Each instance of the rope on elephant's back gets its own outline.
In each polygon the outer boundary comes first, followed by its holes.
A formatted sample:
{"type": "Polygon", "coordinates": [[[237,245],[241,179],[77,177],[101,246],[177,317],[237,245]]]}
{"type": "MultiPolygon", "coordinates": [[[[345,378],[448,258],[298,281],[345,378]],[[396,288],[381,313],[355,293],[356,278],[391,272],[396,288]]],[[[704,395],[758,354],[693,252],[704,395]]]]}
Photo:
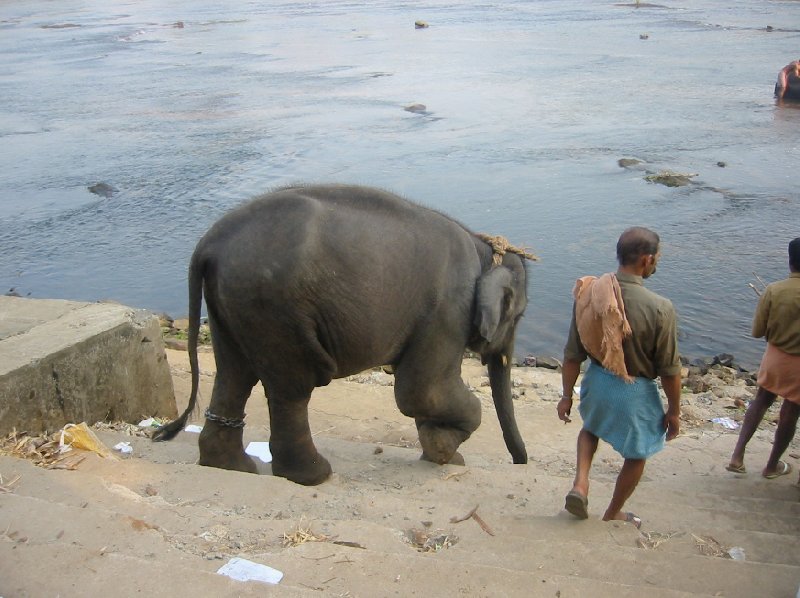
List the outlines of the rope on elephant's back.
{"type": "Polygon", "coordinates": [[[493,236],[479,233],[476,236],[488,244],[492,248],[493,254],[493,263],[497,265],[501,265],[503,256],[508,252],[515,253],[525,259],[533,261],[538,261],[539,257],[529,252],[524,248],[519,248],[513,245],[504,237],[499,235],[493,236]]]}

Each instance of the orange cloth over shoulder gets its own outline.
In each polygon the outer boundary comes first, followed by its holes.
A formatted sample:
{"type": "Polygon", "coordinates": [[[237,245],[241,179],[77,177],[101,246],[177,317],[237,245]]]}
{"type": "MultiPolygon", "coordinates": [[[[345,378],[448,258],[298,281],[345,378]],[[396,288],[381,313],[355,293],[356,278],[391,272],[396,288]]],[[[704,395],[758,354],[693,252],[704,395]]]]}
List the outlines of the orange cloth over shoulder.
{"type": "Polygon", "coordinates": [[[582,277],[577,280],[573,292],[577,330],[584,349],[607,369],[630,383],[635,380],[628,373],[626,368],[622,340],[632,333],[626,315],[620,286],[615,273],[606,273],[599,277],[591,276],[582,277]]]}

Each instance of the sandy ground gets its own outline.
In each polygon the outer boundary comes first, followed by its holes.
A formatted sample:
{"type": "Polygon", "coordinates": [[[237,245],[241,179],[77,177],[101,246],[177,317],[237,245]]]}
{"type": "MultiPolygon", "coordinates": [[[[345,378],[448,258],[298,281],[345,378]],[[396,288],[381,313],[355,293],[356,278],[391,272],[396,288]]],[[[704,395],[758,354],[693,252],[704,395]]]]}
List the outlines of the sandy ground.
{"type": "MultiPolygon", "coordinates": [[[[485,411],[481,428],[461,447],[467,466],[438,466],[420,461],[415,424],[396,409],[390,375],[372,371],[316,390],[309,411],[317,448],[330,459],[335,474],[327,482],[309,489],[270,475],[270,465],[261,462],[259,476],[198,467],[196,434],[185,432],[170,443],[156,443],[120,430],[97,430],[97,436],[107,448],[128,441],[134,452],[107,460],[91,454],[70,470],[36,468],[29,460],[0,455],[0,596],[136,595],[147,592],[156,594],[338,596],[414,595],[435,589],[437,595],[512,596],[629,596],[746,595],[757,587],[763,596],[790,595],[800,582],[800,557],[794,556],[800,524],[796,473],[768,482],[757,475],[769,451],[777,410],[771,410],[752,442],[746,460],[750,473],[739,477],[723,470],[738,433],[710,420],[720,417],[741,420],[743,403],[730,396],[685,393],[683,434],[649,462],[641,486],[628,505],[644,519],[647,536],[627,524],[599,522],[622,459],[602,442],[592,471],[591,520],[579,523],[563,511],[563,498],[574,474],[574,448],[580,417],[567,426],[556,419],[561,375],[542,368],[514,368],[517,419],[530,456],[529,465],[512,466],[496,418],[484,369],[477,360],[464,360],[463,377],[481,399],[485,411]],[[273,566],[286,576],[278,587],[231,581],[215,572],[235,555],[273,566]],[[732,546],[744,546],[751,561],[734,570],[725,552],[732,546]],[[698,538],[713,538],[719,559],[698,556],[698,538]],[[642,543],[662,536],[671,540],[656,550],[642,551],[642,543]],[[759,510],[774,504],[775,514],[768,522],[756,519],[759,510]]],[[[269,420],[264,392],[256,388],[248,404],[244,443],[269,440],[269,420]]],[[[187,354],[167,350],[180,412],[190,393],[187,354]]],[[[214,374],[213,354],[200,353],[202,408],[208,403],[214,374]]],[[[796,440],[785,457],[797,469],[800,448],[796,440]]],[[[748,398],[753,389],[739,387],[729,393],[748,398]]]]}

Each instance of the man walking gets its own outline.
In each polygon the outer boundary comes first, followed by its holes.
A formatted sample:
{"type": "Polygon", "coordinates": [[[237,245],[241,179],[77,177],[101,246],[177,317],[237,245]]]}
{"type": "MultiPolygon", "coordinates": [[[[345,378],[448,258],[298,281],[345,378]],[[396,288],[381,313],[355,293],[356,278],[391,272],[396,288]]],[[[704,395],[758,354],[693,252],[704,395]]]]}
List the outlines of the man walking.
{"type": "Polygon", "coordinates": [[[573,390],[582,363],[588,357],[592,358],[581,383],[579,410],[584,423],[577,440],[577,466],[573,487],[566,497],[565,510],[582,519],[588,518],[589,472],[600,438],[609,443],[624,459],[611,500],[602,519],[628,521],[640,528],[641,518],[622,509],[640,481],[647,458],[664,448],[664,440],[671,440],[679,434],[680,396],[680,364],[677,343],[677,317],[671,302],[644,287],[643,280],[655,273],[660,256],[660,239],[656,233],[643,227],[633,227],[623,232],[617,243],[618,271],[614,274],[579,279],[574,290],[575,300],[568,341],[565,347],[562,374],[563,395],[557,406],[558,417],[566,423],[570,422],[573,390]],[[659,377],[669,403],[665,414],[655,377],[659,377]]]}
{"type": "Polygon", "coordinates": [[[760,299],[754,317],[752,333],[755,338],[766,337],[767,347],[762,359],[757,381],[759,388],[755,398],[748,406],[738,440],[726,470],[737,473],[745,473],[744,458],[746,446],[769,408],[778,396],[784,397],[772,449],[766,465],[762,471],[762,476],[771,479],[790,473],[792,469],[790,463],[780,460],[794,436],[800,411],[800,237],[791,240],[788,247],[790,274],[788,278],[768,285],[760,299]]]}

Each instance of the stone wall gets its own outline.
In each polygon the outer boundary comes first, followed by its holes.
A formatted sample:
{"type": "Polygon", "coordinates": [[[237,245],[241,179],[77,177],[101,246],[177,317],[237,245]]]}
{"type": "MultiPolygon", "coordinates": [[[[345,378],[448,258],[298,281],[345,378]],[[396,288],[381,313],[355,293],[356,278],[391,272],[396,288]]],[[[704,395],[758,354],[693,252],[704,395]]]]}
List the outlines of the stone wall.
{"type": "Polygon", "coordinates": [[[0,297],[0,434],[6,434],[13,429],[35,433],[57,430],[67,423],[123,420],[133,422],[149,416],[172,418],[177,414],[171,375],[164,351],[158,318],[149,312],[111,303],[92,303],[0,297]]]}

